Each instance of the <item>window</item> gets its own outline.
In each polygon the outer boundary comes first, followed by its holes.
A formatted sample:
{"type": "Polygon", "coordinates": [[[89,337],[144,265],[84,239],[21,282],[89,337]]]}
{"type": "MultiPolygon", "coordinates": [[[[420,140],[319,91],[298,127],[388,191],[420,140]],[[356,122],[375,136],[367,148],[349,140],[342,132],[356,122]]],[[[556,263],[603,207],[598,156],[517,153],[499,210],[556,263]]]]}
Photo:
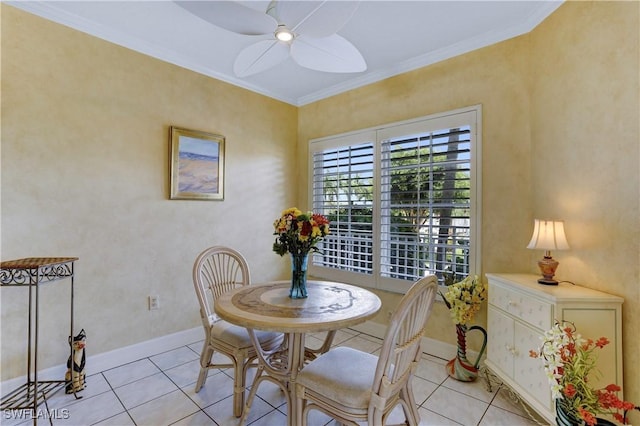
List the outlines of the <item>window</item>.
{"type": "Polygon", "coordinates": [[[321,245],[323,256],[314,258],[314,263],[327,267],[368,274],[373,273],[373,219],[372,214],[374,206],[373,200],[374,144],[370,142],[330,149],[314,154],[314,211],[322,211],[331,222],[331,233],[321,245]]]}
{"type": "Polygon", "coordinates": [[[312,196],[313,210],[327,216],[331,222],[331,233],[320,246],[321,252],[313,256],[311,271],[316,276],[401,292],[405,292],[415,280],[428,274],[436,274],[441,283],[450,278],[456,280],[479,270],[479,196],[480,192],[479,171],[479,127],[481,108],[470,108],[338,136],[310,141],[312,196]]]}

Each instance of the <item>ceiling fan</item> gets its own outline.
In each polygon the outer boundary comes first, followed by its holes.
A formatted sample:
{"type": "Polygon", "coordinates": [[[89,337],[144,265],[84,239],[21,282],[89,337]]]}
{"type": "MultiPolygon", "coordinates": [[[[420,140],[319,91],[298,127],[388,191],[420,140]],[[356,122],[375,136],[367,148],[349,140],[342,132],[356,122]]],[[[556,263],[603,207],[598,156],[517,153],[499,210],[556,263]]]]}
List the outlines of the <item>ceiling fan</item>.
{"type": "Polygon", "coordinates": [[[208,22],[227,30],[244,35],[269,37],[247,46],[239,53],[234,63],[234,72],[239,77],[246,77],[269,69],[290,57],[300,66],[319,71],[337,73],[349,73],[365,71],[367,66],[363,56],[351,42],[336,34],[350,19],[358,7],[358,1],[280,1],[272,0],[263,12],[235,1],[175,1],[178,5],[208,22]]]}

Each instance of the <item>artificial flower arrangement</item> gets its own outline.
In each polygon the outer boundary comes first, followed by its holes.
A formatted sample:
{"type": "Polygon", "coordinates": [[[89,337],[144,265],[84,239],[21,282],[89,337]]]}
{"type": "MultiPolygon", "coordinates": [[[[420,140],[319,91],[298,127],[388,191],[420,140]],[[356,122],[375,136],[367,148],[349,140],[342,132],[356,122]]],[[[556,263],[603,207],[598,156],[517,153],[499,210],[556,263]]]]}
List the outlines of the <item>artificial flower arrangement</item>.
{"type": "Polygon", "coordinates": [[[478,367],[487,343],[487,334],[485,329],[478,325],[468,327],[467,325],[479,310],[482,302],[486,299],[487,287],[478,276],[468,276],[460,282],[452,283],[454,277],[445,275],[447,290],[444,294],[440,293],[449,311],[456,328],[457,340],[457,356],[446,363],[446,370],[449,375],[457,380],[468,382],[473,381],[478,377],[478,367]],[[475,362],[468,361],[466,351],[466,333],[474,330],[480,331],[483,336],[483,343],[475,362]]]}
{"type": "Polygon", "coordinates": [[[296,255],[305,255],[312,251],[318,251],[316,246],[324,237],[330,233],[329,226],[330,222],[325,216],[311,212],[304,213],[294,206],[283,211],[281,217],[276,220],[274,224],[276,239],[273,245],[273,251],[282,256],[287,252],[296,255]]]}
{"type": "Polygon", "coordinates": [[[482,302],[486,299],[487,291],[486,285],[476,275],[472,277],[468,276],[459,282],[447,286],[447,290],[444,294],[440,293],[446,305],[455,324],[465,325],[471,321],[479,310],[482,302]]]}
{"type": "Polygon", "coordinates": [[[595,350],[600,349],[610,343],[606,337],[601,337],[596,341],[582,338],[572,323],[565,321],[561,323],[556,321],[554,326],[541,337],[543,343],[538,351],[530,350],[530,357],[539,358],[544,362],[544,369],[551,385],[552,397],[577,419],[591,426],[596,425],[597,421],[596,416],[601,414],[612,415],[614,419],[622,423],[627,424],[626,412],[635,408],[639,410],[632,402],[620,400],[616,394],[622,389],[617,384],[612,384],[600,389],[593,389],[589,384],[589,375],[595,367],[597,357],[595,350]]]}

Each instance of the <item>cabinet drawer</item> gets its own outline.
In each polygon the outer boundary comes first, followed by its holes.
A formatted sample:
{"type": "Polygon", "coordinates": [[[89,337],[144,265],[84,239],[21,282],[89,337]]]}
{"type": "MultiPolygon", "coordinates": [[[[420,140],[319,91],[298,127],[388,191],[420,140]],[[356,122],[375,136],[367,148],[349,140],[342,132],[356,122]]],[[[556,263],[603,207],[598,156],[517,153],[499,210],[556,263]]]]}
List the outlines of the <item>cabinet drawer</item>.
{"type": "Polygon", "coordinates": [[[514,348],[514,319],[503,313],[503,311],[495,308],[489,304],[487,316],[487,329],[490,335],[487,344],[487,360],[490,360],[496,367],[500,369],[509,377],[513,377],[514,365],[514,358],[513,354],[514,348]]]}
{"type": "Polygon", "coordinates": [[[507,312],[533,326],[542,330],[546,330],[552,327],[553,308],[551,304],[537,299],[527,294],[497,285],[490,282],[489,287],[488,302],[500,309],[507,312]]]}
{"type": "Polygon", "coordinates": [[[537,330],[525,326],[516,322],[514,329],[514,349],[515,365],[513,377],[515,381],[523,386],[529,393],[533,397],[547,410],[552,411],[554,407],[552,403],[550,384],[544,370],[543,363],[538,359],[531,358],[529,355],[529,350],[537,350],[541,344],[541,336],[537,330]]]}

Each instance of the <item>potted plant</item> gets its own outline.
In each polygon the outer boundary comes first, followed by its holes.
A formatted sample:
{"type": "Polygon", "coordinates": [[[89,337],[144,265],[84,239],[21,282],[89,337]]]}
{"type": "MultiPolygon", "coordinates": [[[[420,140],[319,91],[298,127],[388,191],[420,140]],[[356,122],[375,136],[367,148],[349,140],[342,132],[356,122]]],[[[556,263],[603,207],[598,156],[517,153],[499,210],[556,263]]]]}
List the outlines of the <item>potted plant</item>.
{"type": "Polygon", "coordinates": [[[596,350],[600,349],[610,343],[606,337],[601,337],[596,341],[585,339],[577,332],[575,325],[567,321],[561,322],[556,321],[553,327],[542,336],[543,343],[539,349],[530,351],[530,357],[541,359],[551,386],[552,397],[555,401],[556,409],[556,420],[559,425],[613,425],[610,421],[597,417],[599,415],[609,415],[622,424],[628,424],[626,415],[629,410],[640,409],[630,402],[619,399],[617,394],[621,389],[617,384],[610,384],[603,388],[593,388],[590,384],[590,373],[596,373],[595,369],[597,358],[596,350]]]}

